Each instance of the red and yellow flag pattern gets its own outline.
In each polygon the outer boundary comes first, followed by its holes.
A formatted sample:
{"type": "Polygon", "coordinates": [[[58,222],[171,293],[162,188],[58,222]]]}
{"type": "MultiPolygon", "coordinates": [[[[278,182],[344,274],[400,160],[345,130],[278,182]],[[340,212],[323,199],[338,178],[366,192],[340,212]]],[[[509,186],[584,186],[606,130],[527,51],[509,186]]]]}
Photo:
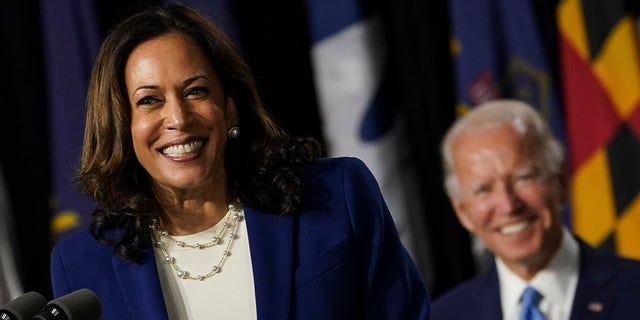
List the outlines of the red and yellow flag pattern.
{"type": "Polygon", "coordinates": [[[624,0],[593,1],[585,0],[561,0],[557,8],[557,19],[559,34],[560,65],[568,149],[571,169],[571,206],[573,231],[581,238],[594,246],[607,248],[623,256],[640,258],[640,51],[634,17],[625,9],[624,0]]]}

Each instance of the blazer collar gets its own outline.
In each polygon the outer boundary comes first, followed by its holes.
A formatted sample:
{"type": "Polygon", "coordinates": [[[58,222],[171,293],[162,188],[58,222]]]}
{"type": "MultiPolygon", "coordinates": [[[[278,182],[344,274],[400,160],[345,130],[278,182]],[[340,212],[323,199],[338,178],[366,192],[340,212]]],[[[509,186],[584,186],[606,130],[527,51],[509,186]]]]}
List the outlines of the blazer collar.
{"type": "Polygon", "coordinates": [[[474,292],[471,298],[477,310],[474,314],[475,319],[481,320],[502,319],[502,310],[500,300],[500,294],[498,277],[495,263],[492,263],[478,281],[474,287],[474,292]]]}
{"type": "MultiPolygon", "coordinates": [[[[613,301],[608,297],[612,297],[610,285],[614,275],[611,266],[611,260],[605,255],[600,254],[581,240],[577,239],[580,246],[580,268],[578,282],[572,308],[570,319],[582,320],[595,319],[608,319],[613,306],[613,301]]],[[[472,295],[473,304],[483,311],[476,314],[480,319],[498,319],[502,316],[496,267],[494,263],[479,280],[474,287],[475,291],[472,295]]]]}
{"type": "Polygon", "coordinates": [[[605,255],[600,254],[581,240],[577,239],[580,245],[580,272],[571,314],[571,319],[608,319],[614,303],[610,298],[614,296],[610,291],[614,289],[610,286],[614,276],[611,265],[611,260],[605,255]]]}
{"type": "Polygon", "coordinates": [[[253,266],[253,275],[256,298],[256,307],[258,314],[258,320],[275,319],[288,319],[290,315],[292,297],[293,276],[294,238],[295,217],[289,216],[283,216],[264,213],[245,207],[245,216],[251,249],[251,262],[253,266]]]}
{"type": "MultiPolygon", "coordinates": [[[[250,245],[256,300],[257,316],[258,320],[275,319],[288,319],[290,315],[292,297],[294,244],[294,217],[262,213],[247,207],[244,207],[250,245]]],[[[112,263],[123,295],[133,319],[167,319],[167,314],[152,248],[148,248],[144,252],[145,263],[141,264],[129,263],[114,257],[112,263]]]]}
{"type": "Polygon", "coordinates": [[[139,264],[124,261],[116,257],[113,258],[112,262],[121,292],[127,304],[130,313],[134,319],[168,319],[163,296],[152,248],[148,248],[143,253],[145,263],[139,264]]]}
{"type": "Polygon", "coordinates": [[[261,213],[245,206],[245,217],[248,231],[253,271],[257,313],[258,320],[273,319],[290,319],[293,280],[294,235],[295,217],[261,213]]]}

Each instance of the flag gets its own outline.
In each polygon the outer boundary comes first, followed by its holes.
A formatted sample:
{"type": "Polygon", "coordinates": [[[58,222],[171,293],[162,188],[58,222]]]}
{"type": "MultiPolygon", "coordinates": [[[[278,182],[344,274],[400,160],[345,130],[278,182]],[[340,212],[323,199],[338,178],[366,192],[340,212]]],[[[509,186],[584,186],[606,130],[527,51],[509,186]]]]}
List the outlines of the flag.
{"type": "Polygon", "coordinates": [[[235,12],[234,2],[230,0],[184,0],[180,2],[185,5],[193,8],[203,13],[213,20],[225,33],[231,40],[237,43],[239,36],[234,20],[235,12]]]}
{"type": "MultiPolygon", "coordinates": [[[[537,108],[549,123],[555,135],[560,141],[564,141],[564,131],[562,110],[560,106],[557,85],[550,66],[549,59],[538,21],[535,15],[536,11],[530,0],[450,0],[449,4],[452,38],[451,48],[453,56],[453,61],[457,114],[461,115],[470,108],[486,101],[502,98],[512,98],[524,101],[537,108]]],[[[480,271],[484,270],[491,257],[479,239],[472,237],[474,255],[480,271]]],[[[565,222],[569,224],[568,212],[563,212],[565,222]]]]}
{"type": "Polygon", "coordinates": [[[17,297],[23,293],[22,285],[20,281],[20,276],[17,270],[15,239],[14,231],[15,229],[9,196],[6,189],[4,175],[0,169],[0,305],[1,305],[17,297]]]}
{"type": "Polygon", "coordinates": [[[75,230],[88,224],[93,208],[93,203],[79,192],[72,180],[74,170],[79,163],[84,131],[84,110],[88,82],[101,38],[93,1],[59,0],[61,1],[41,1],[41,9],[46,75],[50,135],[49,135],[52,190],[51,201],[53,216],[51,226],[53,238],[58,239],[75,230]]]}
{"type": "Polygon", "coordinates": [[[559,97],[539,24],[535,14],[536,10],[530,0],[450,0],[450,10],[452,34],[452,50],[454,57],[454,71],[457,103],[459,113],[480,103],[499,98],[513,98],[525,101],[538,109],[548,121],[558,139],[564,140],[564,131],[562,110],[559,106],[559,97]]]}
{"type": "Polygon", "coordinates": [[[624,0],[595,1],[564,0],[559,2],[557,10],[561,72],[571,173],[571,194],[573,231],[591,245],[602,247],[625,256],[640,258],[640,75],[640,54],[635,20],[626,10],[624,0]]]}
{"type": "Polygon", "coordinates": [[[329,156],[356,156],[366,163],[378,181],[399,233],[399,237],[427,279],[427,235],[424,227],[420,197],[415,179],[414,168],[410,165],[408,148],[397,111],[400,107],[387,100],[386,50],[380,17],[374,11],[364,7],[356,0],[307,0],[310,33],[312,65],[323,134],[329,156]]]}

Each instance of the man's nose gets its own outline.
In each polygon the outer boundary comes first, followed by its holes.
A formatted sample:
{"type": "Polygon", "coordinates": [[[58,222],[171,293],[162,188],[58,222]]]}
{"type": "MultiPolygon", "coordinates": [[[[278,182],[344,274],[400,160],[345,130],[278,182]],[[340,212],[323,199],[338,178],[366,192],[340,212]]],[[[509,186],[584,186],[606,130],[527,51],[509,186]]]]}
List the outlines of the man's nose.
{"type": "Polygon", "coordinates": [[[523,207],[524,203],[517,193],[515,189],[509,184],[505,184],[496,190],[495,197],[496,208],[501,212],[511,213],[517,211],[523,207]]]}

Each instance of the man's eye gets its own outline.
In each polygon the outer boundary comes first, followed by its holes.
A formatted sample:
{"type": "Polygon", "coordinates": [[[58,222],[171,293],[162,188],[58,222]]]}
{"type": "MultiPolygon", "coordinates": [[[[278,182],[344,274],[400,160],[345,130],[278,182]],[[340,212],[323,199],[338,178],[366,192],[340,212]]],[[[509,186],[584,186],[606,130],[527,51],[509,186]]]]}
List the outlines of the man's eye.
{"type": "Polygon", "coordinates": [[[473,194],[478,195],[485,194],[491,191],[491,186],[487,185],[478,185],[472,189],[473,193],[473,194]]]}
{"type": "Polygon", "coordinates": [[[533,180],[539,178],[540,174],[540,171],[535,169],[531,169],[523,172],[514,176],[515,181],[526,181],[533,180]]]}

